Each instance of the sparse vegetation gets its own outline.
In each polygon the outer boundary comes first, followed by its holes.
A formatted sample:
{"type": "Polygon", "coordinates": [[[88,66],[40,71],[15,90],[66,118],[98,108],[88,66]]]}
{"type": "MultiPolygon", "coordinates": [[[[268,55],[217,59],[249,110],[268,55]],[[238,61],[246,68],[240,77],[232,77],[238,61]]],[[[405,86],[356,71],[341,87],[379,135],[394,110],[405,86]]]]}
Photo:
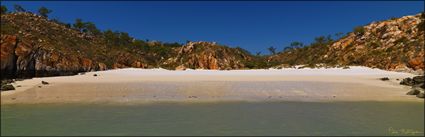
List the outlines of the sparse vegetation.
{"type": "Polygon", "coordinates": [[[276,48],[272,46],[268,48],[268,49],[272,55],[275,55],[276,53],[276,48]]]}
{"type": "Polygon", "coordinates": [[[260,56],[261,54],[261,52],[256,52],[256,56],[260,56]]]}
{"type": "Polygon", "coordinates": [[[20,5],[15,4],[14,7],[15,12],[26,12],[26,10],[20,5]]]}
{"type": "Polygon", "coordinates": [[[318,36],[320,37],[316,37],[314,42],[309,45],[305,46],[300,42],[295,42],[291,43],[291,45],[289,49],[288,48],[281,53],[275,58],[267,62],[272,65],[277,64],[287,64],[291,66],[296,65],[308,64],[306,65],[308,66],[315,66],[315,64],[325,63],[329,63],[330,61],[323,59],[322,55],[324,55],[328,50],[328,46],[333,43],[334,40],[329,36],[318,36]],[[295,49],[297,50],[292,50],[295,49]]]}
{"type": "Polygon", "coordinates": [[[48,9],[45,7],[40,7],[38,10],[38,12],[41,16],[46,17],[48,17],[48,14],[52,12],[52,10],[48,9]]]}
{"type": "Polygon", "coordinates": [[[365,32],[365,30],[363,26],[358,26],[354,28],[353,31],[356,35],[363,35],[365,32]]]}
{"type": "Polygon", "coordinates": [[[6,14],[8,11],[7,7],[3,5],[1,5],[1,14],[6,14]]]}

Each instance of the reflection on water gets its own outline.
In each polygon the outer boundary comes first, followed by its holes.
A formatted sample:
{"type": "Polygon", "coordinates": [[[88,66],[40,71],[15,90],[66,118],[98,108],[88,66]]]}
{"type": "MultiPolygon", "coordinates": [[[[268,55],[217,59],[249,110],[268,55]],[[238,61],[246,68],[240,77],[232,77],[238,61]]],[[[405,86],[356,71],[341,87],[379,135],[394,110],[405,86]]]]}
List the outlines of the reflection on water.
{"type": "Polygon", "coordinates": [[[159,103],[132,105],[73,104],[59,105],[3,105],[1,109],[1,135],[420,135],[424,136],[424,104],[416,102],[341,102],[325,103],[303,102],[263,102],[259,103],[247,102],[229,102],[225,103],[159,103]]]}

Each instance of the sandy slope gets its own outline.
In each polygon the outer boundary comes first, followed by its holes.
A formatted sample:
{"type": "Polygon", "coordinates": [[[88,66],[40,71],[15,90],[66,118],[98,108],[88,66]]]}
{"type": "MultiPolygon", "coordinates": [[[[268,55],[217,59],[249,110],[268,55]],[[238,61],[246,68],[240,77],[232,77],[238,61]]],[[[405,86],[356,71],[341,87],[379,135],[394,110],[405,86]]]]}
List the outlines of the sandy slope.
{"type": "Polygon", "coordinates": [[[83,75],[55,77],[37,78],[30,79],[14,83],[15,86],[20,85],[15,91],[9,91],[1,92],[1,104],[27,103],[58,103],[81,102],[140,102],[163,101],[234,101],[238,100],[253,101],[267,101],[271,100],[298,101],[424,101],[413,96],[404,95],[410,88],[398,84],[397,79],[414,76],[411,74],[386,71],[361,67],[352,67],[349,69],[332,68],[330,69],[283,69],[279,70],[275,69],[265,70],[234,70],[228,71],[202,70],[171,71],[160,69],[137,69],[131,68],[87,73],[83,75]],[[391,81],[382,81],[378,79],[382,77],[389,77],[391,81]],[[41,85],[42,80],[49,82],[49,85],[41,85]],[[99,74],[96,78],[92,74],[99,74]]]}

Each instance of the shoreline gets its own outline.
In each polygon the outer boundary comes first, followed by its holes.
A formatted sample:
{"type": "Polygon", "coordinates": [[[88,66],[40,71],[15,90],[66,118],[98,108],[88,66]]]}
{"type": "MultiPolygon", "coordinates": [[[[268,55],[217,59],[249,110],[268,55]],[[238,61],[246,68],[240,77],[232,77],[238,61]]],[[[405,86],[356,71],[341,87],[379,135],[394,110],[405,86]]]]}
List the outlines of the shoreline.
{"type": "Polygon", "coordinates": [[[314,102],[351,101],[414,101],[423,102],[423,100],[412,96],[404,95],[410,89],[406,86],[399,85],[397,79],[414,76],[413,74],[385,71],[377,69],[372,69],[364,67],[353,67],[350,69],[339,69],[335,68],[327,69],[281,69],[259,70],[232,70],[228,71],[208,70],[197,70],[173,71],[158,69],[136,69],[132,68],[93,72],[88,72],[83,75],[51,77],[36,78],[19,81],[13,83],[14,86],[21,85],[14,90],[1,92],[1,104],[27,104],[50,103],[97,103],[101,102],[120,103],[163,102],[171,101],[176,102],[211,102],[234,101],[291,101],[314,102]],[[389,77],[390,81],[382,81],[378,79],[384,77],[389,77]],[[48,85],[41,84],[41,81],[48,81],[48,85]],[[92,76],[95,74],[99,76],[92,76]]]}

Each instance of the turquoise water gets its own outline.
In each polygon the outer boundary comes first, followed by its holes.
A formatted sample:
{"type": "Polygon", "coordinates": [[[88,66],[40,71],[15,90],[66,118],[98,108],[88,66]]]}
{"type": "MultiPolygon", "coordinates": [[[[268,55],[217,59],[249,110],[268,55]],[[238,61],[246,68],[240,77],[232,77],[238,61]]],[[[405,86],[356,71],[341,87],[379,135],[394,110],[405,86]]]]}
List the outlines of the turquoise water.
{"type": "Polygon", "coordinates": [[[77,104],[64,104],[60,105],[54,104],[32,105],[1,105],[1,135],[419,135],[424,136],[424,104],[419,102],[336,102],[328,103],[306,102],[264,102],[260,103],[240,102],[229,102],[225,103],[158,103],[133,105],[77,104]]]}

